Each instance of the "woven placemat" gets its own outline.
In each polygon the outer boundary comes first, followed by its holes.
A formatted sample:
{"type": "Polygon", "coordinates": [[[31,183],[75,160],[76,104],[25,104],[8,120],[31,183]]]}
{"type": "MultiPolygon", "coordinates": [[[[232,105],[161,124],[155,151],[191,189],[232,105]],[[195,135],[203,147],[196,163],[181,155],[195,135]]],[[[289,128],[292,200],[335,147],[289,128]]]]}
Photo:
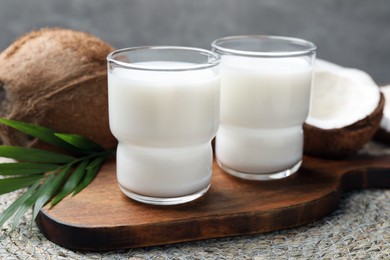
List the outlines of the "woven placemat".
{"type": "MultiPolygon", "coordinates": [[[[15,230],[11,230],[8,223],[2,227],[0,237],[0,259],[138,259],[390,259],[390,189],[370,189],[349,192],[344,195],[340,206],[335,212],[320,220],[302,227],[251,236],[232,237],[220,239],[215,239],[163,246],[115,251],[101,253],[75,252],[61,247],[47,240],[39,231],[35,224],[30,229],[31,212],[24,217],[21,223],[15,230]]],[[[390,154],[390,148],[385,147],[371,142],[364,148],[363,153],[382,154],[390,154]]],[[[0,196],[0,212],[9,205],[20,193],[14,193],[0,196]]]]}

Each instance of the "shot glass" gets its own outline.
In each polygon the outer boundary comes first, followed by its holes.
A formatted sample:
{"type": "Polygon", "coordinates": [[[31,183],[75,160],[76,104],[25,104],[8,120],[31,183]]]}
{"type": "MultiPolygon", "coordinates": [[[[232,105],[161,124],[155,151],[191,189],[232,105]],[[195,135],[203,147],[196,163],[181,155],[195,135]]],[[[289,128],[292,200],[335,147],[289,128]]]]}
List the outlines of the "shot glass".
{"type": "Polygon", "coordinates": [[[203,195],[209,189],[212,172],[212,152],[211,141],[216,134],[219,124],[220,95],[219,56],[210,51],[195,48],[168,46],[148,46],[123,49],[112,52],[108,56],[108,76],[109,122],[111,131],[118,141],[117,154],[117,178],[119,186],[123,193],[132,199],[148,204],[163,205],[171,205],[185,203],[196,199],[203,195]]]}
{"type": "Polygon", "coordinates": [[[309,113],[313,68],[316,48],[315,44],[301,39],[277,36],[246,35],[228,37],[215,40],[212,44],[212,50],[221,55],[221,97],[220,126],[216,139],[216,156],[218,164],[224,171],[239,178],[251,180],[270,180],[284,178],[291,175],[297,171],[301,165],[303,150],[303,133],[302,126],[309,113]]]}

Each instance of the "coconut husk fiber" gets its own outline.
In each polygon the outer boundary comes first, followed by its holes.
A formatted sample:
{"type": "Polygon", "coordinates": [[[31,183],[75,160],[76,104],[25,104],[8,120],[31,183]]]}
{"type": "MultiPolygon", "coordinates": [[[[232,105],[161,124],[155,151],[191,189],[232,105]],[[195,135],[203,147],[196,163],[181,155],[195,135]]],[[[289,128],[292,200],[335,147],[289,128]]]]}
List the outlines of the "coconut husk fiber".
{"type": "MultiPolygon", "coordinates": [[[[114,148],[117,142],[110,132],[108,120],[107,75],[106,55],[114,49],[110,45],[90,34],[73,30],[57,28],[47,28],[31,32],[19,38],[0,54],[0,117],[32,123],[51,128],[59,132],[66,133],[80,134],[85,136],[107,148],[114,148]]],[[[15,145],[39,147],[43,145],[39,142],[11,128],[0,125],[0,138],[5,145],[15,145]]]]}

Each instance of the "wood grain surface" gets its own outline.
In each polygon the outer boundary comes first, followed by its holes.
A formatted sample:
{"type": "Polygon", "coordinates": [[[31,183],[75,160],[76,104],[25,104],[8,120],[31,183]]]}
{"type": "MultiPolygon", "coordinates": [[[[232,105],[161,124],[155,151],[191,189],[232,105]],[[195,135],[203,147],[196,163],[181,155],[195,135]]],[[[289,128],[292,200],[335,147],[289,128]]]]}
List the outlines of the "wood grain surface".
{"type": "Polygon", "coordinates": [[[384,188],[390,187],[390,155],[376,157],[356,157],[350,160],[334,161],[304,157],[303,166],[295,175],[283,180],[260,182],[241,180],[226,174],[214,162],[212,184],[210,190],[198,200],[185,204],[173,206],[155,206],[147,205],[128,199],[118,188],[115,171],[115,160],[107,161],[92,184],[74,197],[65,199],[53,209],[43,208],[37,218],[37,223],[40,230],[48,239],[61,246],[76,250],[100,251],[150,246],[213,238],[261,233],[304,225],[325,216],[337,208],[342,192],[352,189],[369,187],[384,188]]]}

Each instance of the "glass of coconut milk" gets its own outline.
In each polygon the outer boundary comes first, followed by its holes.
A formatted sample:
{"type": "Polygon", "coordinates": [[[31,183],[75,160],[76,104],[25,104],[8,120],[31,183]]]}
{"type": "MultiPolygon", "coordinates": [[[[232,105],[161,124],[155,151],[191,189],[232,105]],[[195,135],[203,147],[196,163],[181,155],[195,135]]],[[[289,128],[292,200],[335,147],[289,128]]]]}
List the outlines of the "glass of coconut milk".
{"type": "Polygon", "coordinates": [[[213,154],[211,145],[211,141],[216,134],[219,125],[220,95],[219,56],[213,52],[197,48],[162,46],[138,47],[117,50],[108,55],[108,75],[109,121],[111,131],[118,140],[117,155],[117,178],[120,188],[124,194],[133,199],[145,203],[159,205],[171,205],[189,202],[202,196],[209,188],[211,179],[213,154]]]}
{"type": "Polygon", "coordinates": [[[291,175],[297,171],[301,165],[303,150],[303,133],[302,126],[309,113],[313,68],[316,46],[312,43],[301,39],[275,36],[247,35],[227,37],[216,40],[212,44],[213,51],[221,55],[221,97],[220,126],[216,139],[216,156],[218,164],[225,172],[240,178],[252,180],[270,180],[284,178],[291,175]]]}

